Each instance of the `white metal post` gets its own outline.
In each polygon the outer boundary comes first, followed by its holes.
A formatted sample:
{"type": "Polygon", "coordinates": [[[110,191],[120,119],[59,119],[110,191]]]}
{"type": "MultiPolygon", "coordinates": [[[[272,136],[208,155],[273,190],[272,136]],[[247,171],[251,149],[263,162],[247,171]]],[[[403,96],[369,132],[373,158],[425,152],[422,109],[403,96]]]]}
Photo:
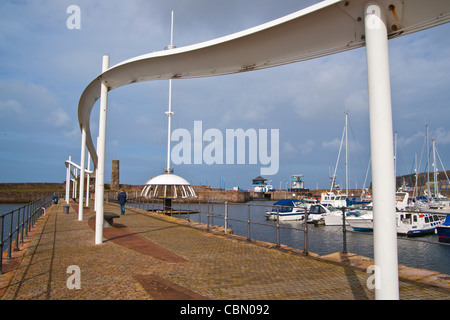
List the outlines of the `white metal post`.
{"type": "Polygon", "coordinates": [[[80,173],[80,178],[79,199],[79,205],[78,216],[78,220],[81,221],[83,220],[83,216],[84,196],[84,186],[85,172],[86,144],[86,131],[84,127],[82,129],[82,136],[81,151],[80,168],[81,166],[80,173]]]}
{"type": "MultiPolygon", "coordinates": [[[[86,184],[86,207],[90,206],[89,205],[90,187],[90,175],[91,174],[87,173],[86,184]]],[[[87,170],[90,171],[90,155],[88,151],[88,156],[87,160],[88,160],[87,170]]]]}
{"type": "MultiPolygon", "coordinates": [[[[99,143],[97,147],[98,160],[98,164],[97,168],[98,172],[97,176],[98,180],[96,195],[98,190],[96,219],[95,236],[95,244],[101,244],[103,241],[103,231],[104,209],[104,183],[105,161],[106,132],[107,109],[108,89],[106,82],[102,80],[101,88],[99,130],[99,143]]],[[[102,72],[106,71],[109,67],[109,56],[103,55],[102,72]]]]}
{"type": "MultiPolygon", "coordinates": [[[[70,198],[70,184],[71,180],[70,171],[70,162],[67,167],[66,174],[66,191],[65,198],[66,204],[69,204],[70,198]]],[[[69,163],[71,160],[71,156],[69,156],[69,163]]]]}
{"type": "Polygon", "coordinates": [[[171,133],[171,118],[174,114],[171,109],[172,99],[172,79],[170,79],[169,82],[169,111],[165,112],[165,113],[168,117],[168,129],[167,154],[167,173],[169,173],[170,167],[170,157],[171,133]]]}
{"type": "Polygon", "coordinates": [[[392,114],[391,105],[388,42],[385,13],[381,7],[375,2],[368,2],[365,7],[365,29],[368,75],[369,101],[372,170],[373,200],[374,232],[375,294],[376,300],[394,300],[399,299],[398,269],[396,223],[395,184],[394,168],[392,114]]]}
{"type": "Polygon", "coordinates": [[[72,198],[76,199],[77,187],[77,182],[78,184],[77,180],[78,172],[77,168],[74,169],[75,176],[73,182],[73,187],[72,198]]]}
{"type": "MultiPolygon", "coordinates": [[[[98,180],[99,182],[98,175],[98,165],[97,163],[97,168],[95,171],[95,187],[94,204],[94,209],[97,213],[98,209],[98,189],[98,180]]],[[[97,153],[98,155],[99,138],[98,136],[97,139],[97,153]]]]}

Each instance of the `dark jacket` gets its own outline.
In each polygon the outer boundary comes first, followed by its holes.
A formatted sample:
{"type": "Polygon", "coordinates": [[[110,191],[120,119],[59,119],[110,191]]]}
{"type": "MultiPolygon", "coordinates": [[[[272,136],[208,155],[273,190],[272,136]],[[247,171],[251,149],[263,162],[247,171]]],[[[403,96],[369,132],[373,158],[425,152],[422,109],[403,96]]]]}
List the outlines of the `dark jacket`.
{"type": "Polygon", "coordinates": [[[120,191],[118,194],[117,199],[119,203],[120,204],[122,205],[126,203],[127,196],[125,192],[124,191],[120,191]]]}

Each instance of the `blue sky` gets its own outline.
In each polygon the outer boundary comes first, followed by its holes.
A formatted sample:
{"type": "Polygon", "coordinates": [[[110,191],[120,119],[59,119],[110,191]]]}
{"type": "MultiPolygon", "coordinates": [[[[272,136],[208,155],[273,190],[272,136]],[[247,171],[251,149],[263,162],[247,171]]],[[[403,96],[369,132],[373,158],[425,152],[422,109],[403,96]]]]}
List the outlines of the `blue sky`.
{"type": "MultiPolygon", "coordinates": [[[[318,1],[276,0],[176,0],[82,1],[70,0],[14,1],[2,0],[0,8],[0,182],[62,182],[66,179],[64,162],[70,155],[75,162],[80,162],[81,137],[77,115],[78,101],[84,89],[101,71],[102,55],[110,54],[111,66],[138,55],[161,50],[170,43],[170,11],[175,11],[174,44],[179,47],[209,40],[261,24],[309,6],[318,1]],[[81,11],[81,29],[68,30],[66,23],[70,15],[66,11],[70,5],[78,5],[81,11]]],[[[305,174],[305,188],[329,188],[329,173],[335,165],[345,119],[345,112],[349,112],[349,174],[351,187],[362,187],[370,155],[369,126],[365,47],[336,55],[270,69],[227,76],[173,81],[173,129],[184,128],[192,131],[195,121],[202,121],[204,129],[215,128],[225,133],[225,129],[279,129],[280,169],[276,175],[266,176],[276,188],[285,187],[291,174],[305,174]]],[[[398,132],[398,151],[397,172],[402,175],[412,173],[415,152],[421,159],[426,125],[429,124],[430,140],[435,137],[440,156],[446,169],[450,169],[450,61],[450,23],[428,30],[389,41],[394,131],[398,132]]],[[[162,172],[166,165],[167,137],[168,81],[154,81],[120,88],[109,93],[107,129],[106,183],[110,181],[111,159],[120,159],[120,183],[142,184],[151,177],[162,172]]],[[[251,188],[251,180],[260,174],[260,165],[191,165],[174,165],[175,172],[194,184],[207,184],[217,188],[222,180],[226,187],[251,188]]],[[[91,130],[95,136],[98,129],[98,102],[91,116],[91,130]]],[[[344,184],[344,162],[341,157],[337,183],[344,184]]],[[[422,157],[421,172],[426,165],[422,157]]]]}

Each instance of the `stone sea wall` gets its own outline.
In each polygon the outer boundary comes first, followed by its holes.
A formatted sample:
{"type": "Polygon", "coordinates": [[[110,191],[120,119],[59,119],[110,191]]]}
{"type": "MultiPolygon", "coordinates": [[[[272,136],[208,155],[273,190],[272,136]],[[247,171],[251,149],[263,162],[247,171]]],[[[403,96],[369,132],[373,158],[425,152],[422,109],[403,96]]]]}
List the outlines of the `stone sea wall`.
{"type": "Polygon", "coordinates": [[[197,191],[198,200],[203,201],[225,201],[239,203],[244,203],[250,201],[250,192],[244,191],[239,191],[219,190],[210,190],[206,191],[197,191]]]}
{"type": "Polygon", "coordinates": [[[24,203],[32,201],[49,195],[54,193],[58,194],[65,191],[65,184],[59,183],[0,183],[0,203],[24,203]]]}

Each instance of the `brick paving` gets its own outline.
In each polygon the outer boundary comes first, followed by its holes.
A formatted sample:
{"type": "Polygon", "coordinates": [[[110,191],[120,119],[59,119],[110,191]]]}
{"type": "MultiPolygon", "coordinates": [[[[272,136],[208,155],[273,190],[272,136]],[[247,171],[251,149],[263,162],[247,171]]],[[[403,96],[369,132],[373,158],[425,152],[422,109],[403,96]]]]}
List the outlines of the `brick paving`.
{"type": "MultiPolygon", "coordinates": [[[[340,261],[331,262],[318,257],[304,256],[297,250],[281,249],[269,244],[249,242],[240,237],[204,231],[199,224],[136,209],[127,208],[125,215],[115,220],[114,228],[104,228],[104,242],[100,245],[94,245],[95,214],[91,207],[84,210],[83,221],[78,221],[77,205],[72,204],[68,214],[63,213],[63,203],[48,208],[46,215],[39,220],[32,238],[26,239],[24,247],[14,254],[12,262],[4,260],[4,274],[0,276],[0,296],[4,300],[194,300],[374,300],[374,292],[366,286],[369,275],[359,268],[346,265],[340,261]],[[73,273],[67,271],[69,266],[78,266],[80,271],[80,289],[69,289],[73,273]]],[[[400,298],[404,300],[450,300],[450,290],[413,281],[400,280],[400,298]]],[[[119,206],[105,203],[105,212],[119,213],[119,206]]]]}

